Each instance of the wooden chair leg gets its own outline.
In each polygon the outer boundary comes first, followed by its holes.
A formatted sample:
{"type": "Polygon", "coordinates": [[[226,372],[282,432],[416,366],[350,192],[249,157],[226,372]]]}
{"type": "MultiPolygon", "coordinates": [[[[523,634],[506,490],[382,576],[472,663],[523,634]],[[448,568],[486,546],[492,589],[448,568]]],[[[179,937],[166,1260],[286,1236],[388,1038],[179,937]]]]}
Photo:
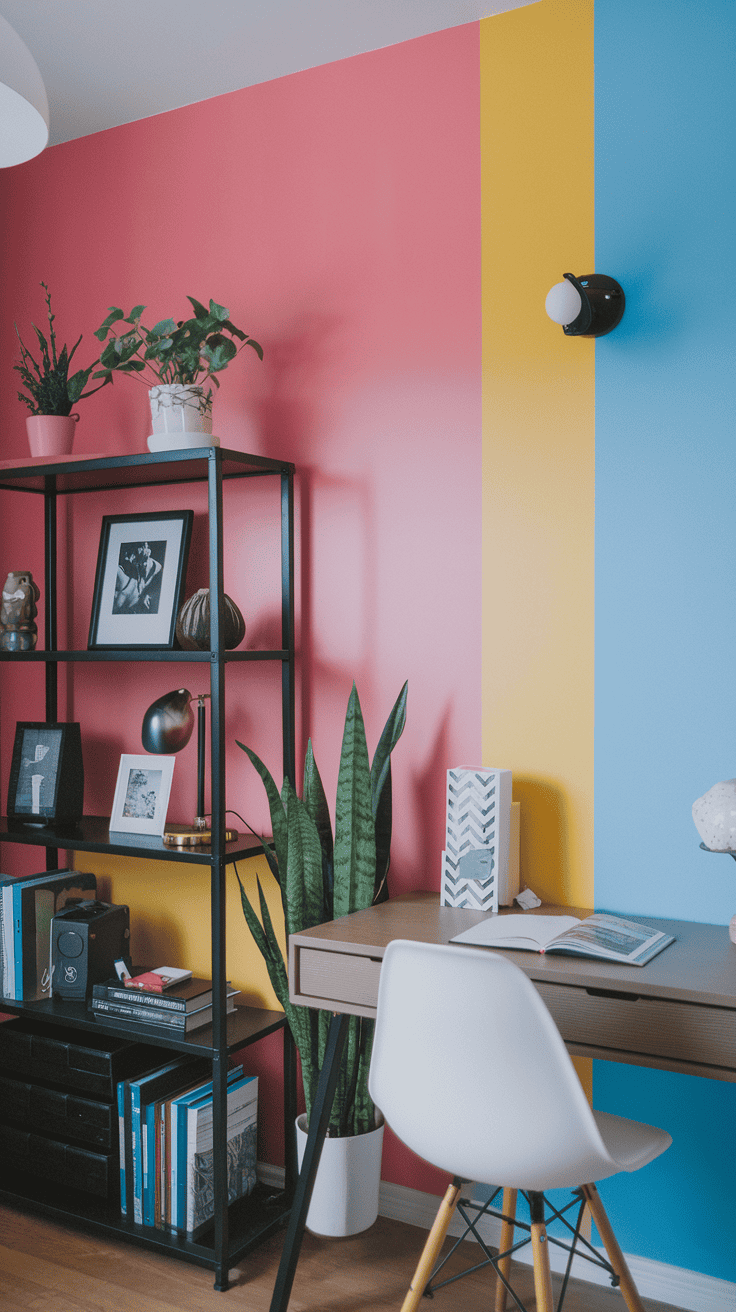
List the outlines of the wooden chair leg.
{"type": "Polygon", "coordinates": [[[594,1183],[583,1186],[582,1191],[586,1199],[589,1209],[603,1241],[610,1263],[619,1278],[621,1291],[629,1312],[645,1312],[644,1308],[622,1252],[616,1238],[597,1190],[594,1183]]]}
{"type": "Polygon", "coordinates": [[[439,1208],[402,1307],[401,1312],[416,1312],[434,1267],[461,1194],[463,1182],[455,1178],[449,1186],[439,1208]]]}
{"type": "MultiPolygon", "coordinates": [[[[517,1189],[504,1188],[503,1195],[502,1211],[505,1219],[502,1223],[499,1251],[503,1253],[514,1244],[514,1226],[513,1219],[516,1215],[517,1189]]],[[[507,1290],[501,1279],[496,1279],[495,1312],[505,1312],[507,1301],[507,1290]]],[[[510,1270],[511,1260],[510,1256],[499,1260],[498,1269],[508,1282],[510,1270]]]]}
{"type": "Polygon", "coordinates": [[[536,1312],[554,1312],[547,1234],[544,1219],[544,1195],[530,1191],[529,1197],[531,1218],[531,1243],[532,1243],[536,1312]]]}

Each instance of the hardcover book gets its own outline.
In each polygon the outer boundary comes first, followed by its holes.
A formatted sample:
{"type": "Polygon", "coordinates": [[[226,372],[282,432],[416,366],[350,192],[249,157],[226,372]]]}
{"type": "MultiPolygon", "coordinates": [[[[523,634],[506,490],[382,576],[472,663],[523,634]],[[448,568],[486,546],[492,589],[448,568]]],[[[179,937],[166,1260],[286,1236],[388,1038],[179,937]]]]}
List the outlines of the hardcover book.
{"type": "Polygon", "coordinates": [[[454,937],[451,941],[470,945],[527,950],[543,953],[562,953],[633,965],[642,966],[675,940],[673,936],[641,924],[603,913],[597,913],[582,920],[572,916],[532,915],[522,913],[505,916],[492,916],[454,937]]]}
{"type": "MultiPolygon", "coordinates": [[[[187,1108],[186,1233],[196,1239],[212,1220],[214,1211],[213,1166],[212,1093],[187,1108]]],[[[257,1077],[245,1077],[229,1088],[227,1099],[227,1182],[228,1204],[252,1192],[256,1181],[257,1077]]]]}

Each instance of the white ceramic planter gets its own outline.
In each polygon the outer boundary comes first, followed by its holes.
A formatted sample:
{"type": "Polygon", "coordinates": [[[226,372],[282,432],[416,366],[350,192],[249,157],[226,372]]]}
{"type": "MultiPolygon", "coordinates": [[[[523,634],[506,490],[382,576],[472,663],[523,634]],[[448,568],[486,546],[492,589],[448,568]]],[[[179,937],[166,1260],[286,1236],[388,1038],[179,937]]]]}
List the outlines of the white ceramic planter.
{"type": "Polygon", "coordinates": [[[178,384],[161,385],[149,389],[152,420],[152,432],[147,442],[150,451],[219,446],[219,437],[212,437],[212,400],[207,401],[206,390],[202,386],[178,384]]]}
{"type": "MultiPolygon", "coordinates": [[[[354,1137],[325,1139],[306,1222],[307,1227],[313,1234],[329,1237],[344,1237],[362,1232],[374,1223],[378,1215],[381,1162],[384,1125],[382,1116],[380,1124],[374,1131],[354,1137]]],[[[298,1163],[301,1169],[307,1139],[306,1115],[302,1114],[296,1121],[298,1163]]]]}

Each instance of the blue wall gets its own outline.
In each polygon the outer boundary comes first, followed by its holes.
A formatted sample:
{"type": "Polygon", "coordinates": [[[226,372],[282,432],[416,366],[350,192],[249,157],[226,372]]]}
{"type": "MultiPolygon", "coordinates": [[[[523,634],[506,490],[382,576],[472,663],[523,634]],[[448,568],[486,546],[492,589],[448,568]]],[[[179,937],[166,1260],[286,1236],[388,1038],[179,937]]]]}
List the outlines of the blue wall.
{"type": "MultiPolygon", "coordinates": [[[[736,320],[731,300],[736,280],[736,5],[733,0],[595,0],[596,152],[596,270],[619,278],[628,297],[624,320],[614,334],[596,343],[596,907],[725,924],[736,911],[736,867],[728,857],[702,853],[691,815],[692,802],[718,780],[736,776],[736,320]]],[[[676,1143],[661,1162],[645,1169],[634,1188],[612,1182],[601,1187],[625,1250],[736,1281],[736,1086],[599,1063],[594,1074],[594,1105],[671,1127],[676,1143]],[[704,1225],[678,1214],[679,1195],[712,1209],[704,1225]]]]}

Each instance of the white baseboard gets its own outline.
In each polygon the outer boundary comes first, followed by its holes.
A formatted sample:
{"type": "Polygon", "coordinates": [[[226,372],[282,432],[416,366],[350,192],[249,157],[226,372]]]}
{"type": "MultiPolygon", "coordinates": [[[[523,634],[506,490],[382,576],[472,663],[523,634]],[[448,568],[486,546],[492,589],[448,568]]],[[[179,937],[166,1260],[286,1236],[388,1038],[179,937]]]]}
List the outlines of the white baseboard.
{"type": "MultiPolygon", "coordinates": [[[[626,1253],[626,1261],[641,1296],[659,1301],[690,1312],[736,1312],[736,1284],[695,1272],[626,1253]]],[[[428,1232],[440,1202],[436,1196],[382,1181],[380,1189],[379,1215],[418,1226],[428,1232]]],[[[575,1257],[571,1273],[574,1277],[593,1283],[609,1286],[610,1282],[605,1272],[582,1259],[575,1257]]],[[[492,1247],[497,1247],[500,1239],[500,1222],[485,1217],[477,1226],[482,1238],[492,1247]]],[[[567,1254],[554,1245],[549,1245],[550,1261],[553,1271],[564,1271],[567,1254]]],[[[455,1236],[462,1234],[464,1226],[462,1218],[456,1215],[448,1232],[455,1236]]],[[[515,1260],[531,1263],[531,1249],[521,1249],[515,1260]]],[[[418,1246],[417,1259],[421,1250],[418,1246]]]]}

